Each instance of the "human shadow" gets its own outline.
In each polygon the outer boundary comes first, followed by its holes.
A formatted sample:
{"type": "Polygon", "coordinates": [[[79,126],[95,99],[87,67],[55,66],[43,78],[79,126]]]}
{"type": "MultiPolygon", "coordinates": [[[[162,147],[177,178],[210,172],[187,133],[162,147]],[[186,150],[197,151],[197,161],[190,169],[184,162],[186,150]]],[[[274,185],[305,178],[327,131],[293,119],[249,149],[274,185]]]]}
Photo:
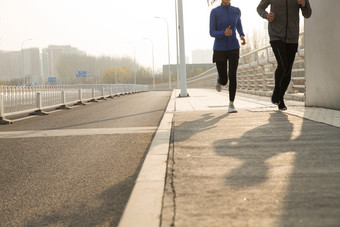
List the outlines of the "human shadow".
{"type": "Polygon", "coordinates": [[[294,140],[292,149],[296,154],[292,171],[289,177],[289,184],[286,191],[284,207],[282,216],[278,226],[290,227],[291,226],[340,226],[340,133],[340,128],[322,123],[309,120],[303,119],[300,135],[294,140]]]}
{"type": "Polygon", "coordinates": [[[206,113],[201,115],[201,117],[195,120],[189,121],[185,121],[176,126],[176,131],[181,131],[180,135],[179,137],[176,133],[175,136],[175,141],[178,142],[186,141],[187,140],[194,135],[193,132],[198,133],[209,130],[215,128],[217,123],[224,118],[230,115],[228,114],[230,113],[225,113],[216,117],[211,113],[206,113]],[[195,130],[192,129],[195,128],[195,130]]]}
{"type": "Polygon", "coordinates": [[[293,125],[289,121],[286,115],[281,112],[274,112],[270,114],[268,123],[255,128],[245,133],[241,138],[233,139],[225,139],[214,142],[215,151],[218,155],[231,157],[242,160],[243,162],[241,166],[232,170],[228,175],[226,179],[226,184],[233,187],[247,187],[260,184],[266,181],[269,168],[265,161],[280,153],[289,151],[288,147],[292,145],[290,140],[293,128],[293,125]]]}
{"type": "Polygon", "coordinates": [[[282,210],[279,220],[276,221],[275,226],[340,226],[340,182],[340,154],[339,150],[340,144],[340,128],[305,119],[298,120],[296,117],[289,118],[285,113],[279,112],[274,112],[270,114],[268,123],[257,127],[246,132],[240,138],[219,140],[214,142],[215,152],[219,155],[225,157],[231,157],[241,161],[241,165],[228,172],[225,181],[226,185],[235,189],[243,189],[260,185],[268,181],[270,168],[275,168],[278,172],[280,167],[269,166],[267,161],[272,157],[289,152],[294,155],[287,165],[292,167],[285,179],[287,186],[282,197],[282,210]],[[295,121],[288,120],[295,118],[295,121]]]}

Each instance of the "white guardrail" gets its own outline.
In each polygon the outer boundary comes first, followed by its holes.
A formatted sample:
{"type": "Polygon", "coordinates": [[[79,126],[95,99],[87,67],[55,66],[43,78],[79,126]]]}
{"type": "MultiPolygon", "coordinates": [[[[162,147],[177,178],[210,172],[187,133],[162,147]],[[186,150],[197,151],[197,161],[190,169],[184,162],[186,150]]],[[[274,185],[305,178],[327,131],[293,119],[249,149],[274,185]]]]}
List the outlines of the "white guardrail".
{"type": "MultiPolygon", "coordinates": [[[[271,47],[270,45],[264,47],[251,52],[244,55],[240,56],[237,77],[238,86],[236,90],[241,92],[264,96],[270,96],[274,86],[274,76],[277,63],[271,47]]],[[[292,71],[292,79],[286,93],[285,98],[302,101],[305,99],[305,79],[304,48],[302,44],[300,44],[294,63],[292,71]]],[[[217,70],[215,67],[207,71],[191,78],[187,79],[187,84],[188,88],[214,88],[216,82],[217,70]]],[[[301,41],[304,34],[303,32],[300,35],[301,41]]]]}
{"type": "Polygon", "coordinates": [[[63,85],[49,86],[45,85],[39,86],[22,86],[18,87],[12,86],[0,86],[0,124],[7,124],[12,122],[5,119],[6,117],[14,115],[30,113],[28,114],[46,114],[43,110],[54,108],[69,108],[68,105],[79,104],[89,101],[95,101],[98,99],[104,99],[107,97],[111,97],[138,92],[147,91],[149,86],[145,85],[124,84],[105,84],[101,85],[63,85]]]}

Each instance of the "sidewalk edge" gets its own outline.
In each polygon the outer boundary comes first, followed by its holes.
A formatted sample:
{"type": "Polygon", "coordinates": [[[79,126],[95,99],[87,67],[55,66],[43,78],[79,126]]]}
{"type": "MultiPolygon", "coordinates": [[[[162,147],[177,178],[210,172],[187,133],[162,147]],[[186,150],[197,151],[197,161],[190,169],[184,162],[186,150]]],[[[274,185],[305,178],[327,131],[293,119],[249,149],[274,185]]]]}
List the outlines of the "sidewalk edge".
{"type": "Polygon", "coordinates": [[[152,227],[159,227],[162,208],[162,201],[164,190],[166,174],[167,162],[172,122],[175,109],[176,90],[173,90],[172,94],[168,103],[166,110],[158,128],[140,172],[137,178],[136,182],[118,226],[121,227],[145,226],[152,227]]]}

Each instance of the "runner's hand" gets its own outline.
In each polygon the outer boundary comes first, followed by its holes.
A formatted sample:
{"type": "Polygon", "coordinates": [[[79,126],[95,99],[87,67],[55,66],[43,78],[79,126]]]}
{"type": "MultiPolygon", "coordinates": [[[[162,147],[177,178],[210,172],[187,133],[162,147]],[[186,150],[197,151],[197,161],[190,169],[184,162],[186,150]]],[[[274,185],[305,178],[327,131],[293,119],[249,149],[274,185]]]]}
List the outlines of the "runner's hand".
{"type": "Polygon", "coordinates": [[[245,37],[243,36],[240,37],[242,41],[241,45],[245,45],[246,43],[245,37]]]}
{"type": "Polygon", "coordinates": [[[231,29],[230,30],[231,26],[230,26],[225,30],[224,35],[227,36],[232,36],[233,33],[231,29]]]}
{"type": "Polygon", "coordinates": [[[303,7],[305,7],[306,3],[305,4],[305,0],[297,0],[298,4],[302,6],[303,7]]]}
{"type": "MultiPolygon", "coordinates": [[[[273,12],[270,12],[267,16],[267,20],[270,22],[274,21],[275,15],[273,12]]],[[[300,0],[298,0],[298,1],[299,1],[300,0]]]]}

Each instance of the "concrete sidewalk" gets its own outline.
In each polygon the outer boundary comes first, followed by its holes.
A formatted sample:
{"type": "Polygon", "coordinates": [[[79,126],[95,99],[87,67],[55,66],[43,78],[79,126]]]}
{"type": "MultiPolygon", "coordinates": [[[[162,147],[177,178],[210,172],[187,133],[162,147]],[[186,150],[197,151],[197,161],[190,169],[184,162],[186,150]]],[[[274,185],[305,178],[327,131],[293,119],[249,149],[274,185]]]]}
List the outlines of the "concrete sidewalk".
{"type": "Polygon", "coordinates": [[[340,111],[317,108],[305,108],[304,103],[293,101],[286,101],[288,110],[283,112],[277,111],[277,106],[270,104],[270,98],[254,96],[237,93],[235,105],[239,113],[227,114],[228,94],[225,90],[219,94],[215,90],[199,89],[188,89],[189,97],[179,99],[177,90],[171,140],[161,218],[161,226],[174,226],[178,227],[199,226],[340,226],[340,111]]]}

